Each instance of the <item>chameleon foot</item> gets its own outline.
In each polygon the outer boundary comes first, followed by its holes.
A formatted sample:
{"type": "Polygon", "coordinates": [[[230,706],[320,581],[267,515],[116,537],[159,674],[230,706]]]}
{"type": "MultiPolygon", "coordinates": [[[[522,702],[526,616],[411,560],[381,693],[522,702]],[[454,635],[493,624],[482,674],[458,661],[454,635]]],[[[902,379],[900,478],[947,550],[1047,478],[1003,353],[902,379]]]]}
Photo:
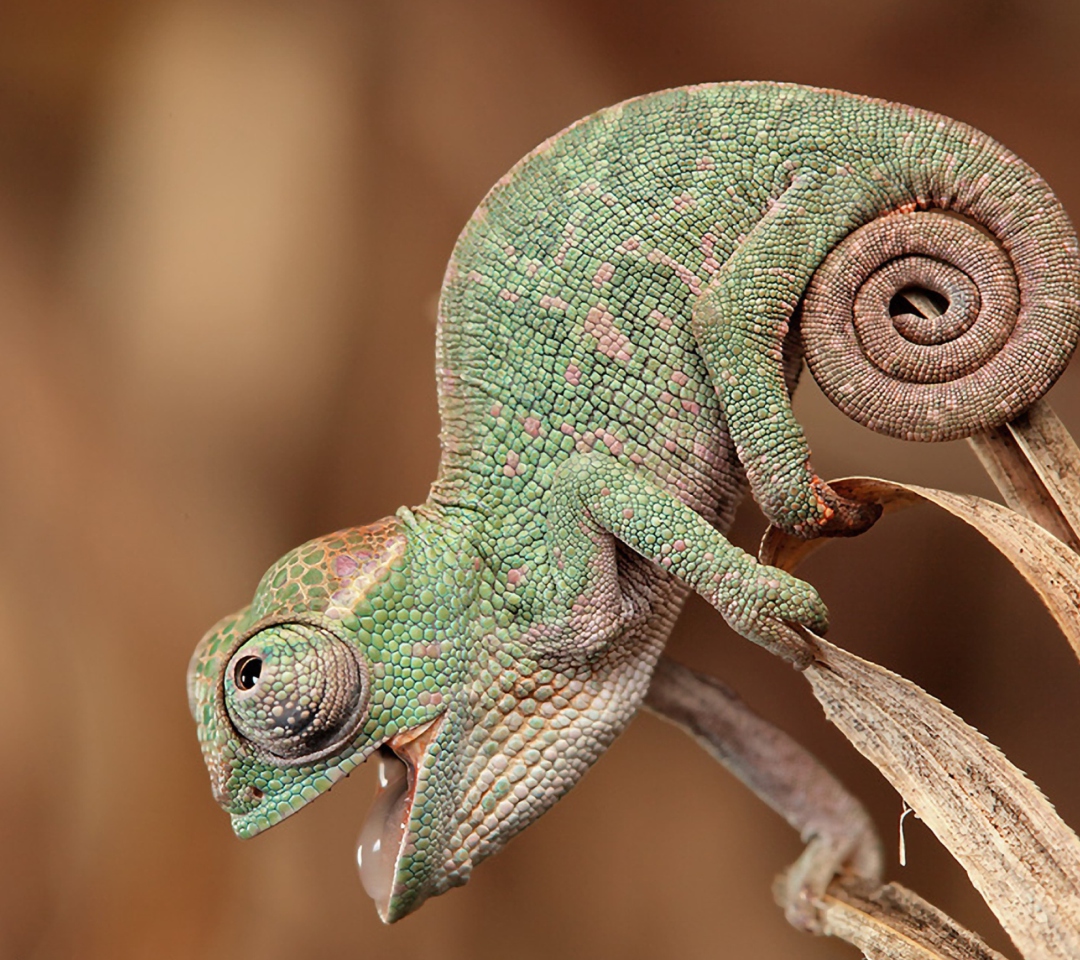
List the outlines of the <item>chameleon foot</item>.
{"type": "Polygon", "coordinates": [[[787,921],[798,929],[815,934],[824,933],[819,904],[830,883],[839,876],[851,876],[878,881],[881,868],[881,850],[879,840],[868,823],[861,832],[848,835],[819,835],[811,839],[797,861],[777,877],[773,890],[776,901],[784,910],[787,921]]]}
{"type": "Polygon", "coordinates": [[[836,493],[826,482],[815,476],[812,484],[815,494],[825,508],[825,518],[811,530],[800,529],[799,534],[810,538],[818,536],[846,537],[859,535],[871,527],[881,517],[882,509],[881,504],[860,502],[847,499],[836,493]]]}

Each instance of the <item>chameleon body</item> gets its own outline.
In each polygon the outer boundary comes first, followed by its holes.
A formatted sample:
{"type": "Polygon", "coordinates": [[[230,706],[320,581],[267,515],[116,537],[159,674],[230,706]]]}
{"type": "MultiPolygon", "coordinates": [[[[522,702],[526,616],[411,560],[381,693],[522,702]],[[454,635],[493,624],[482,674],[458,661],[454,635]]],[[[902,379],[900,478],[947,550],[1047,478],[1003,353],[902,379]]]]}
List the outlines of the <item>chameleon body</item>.
{"type": "Polygon", "coordinates": [[[1004,422],[1044,393],[1072,354],[1080,321],[1077,241],[1060,205],[1033,170],[982,132],[928,112],[832,91],[764,83],[703,85],[648,95],[599,112],[543,143],[496,184],[468,223],[452,254],[440,302],[437,356],[443,459],[427,503],[372,525],[329,534],[291,551],[265,574],[250,606],[219,623],[202,641],[192,662],[188,689],[214,791],[241,837],[250,837],[307,804],[371,755],[383,763],[383,787],[361,841],[362,874],[384,920],[393,921],[456,883],[572,787],[634,715],[687,590],[699,591],[740,632],[800,666],[813,654],[794,624],[824,630],[827,612],[813,588],[734,549],[723,535],[747,486],[773,523],[805,536],[859,532],[876,519],[872,509],[844,501],[815,475],[788,397],[801,355],[798,322],[811,370],[838,406],[875,429],[912,439],[952,439],[1004,422]],[[941,317],[924,316],[895,298],[912,286],[947,306],[941,317]]]}

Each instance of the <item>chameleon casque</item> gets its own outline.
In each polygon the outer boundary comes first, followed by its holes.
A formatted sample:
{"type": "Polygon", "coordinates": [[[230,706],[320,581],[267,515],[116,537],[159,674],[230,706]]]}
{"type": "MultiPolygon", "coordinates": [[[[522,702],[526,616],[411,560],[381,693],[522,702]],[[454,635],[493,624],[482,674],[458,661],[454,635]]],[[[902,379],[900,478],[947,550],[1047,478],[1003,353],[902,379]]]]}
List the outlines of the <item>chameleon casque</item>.
{"type": "Polygon", "coordinates": [[[723,535],[747,486],[772,523],[804,537],[860,533],[877,519],[874,506],[846,502],[815,474],[789,399],[802,358],[833,403],[871,429],[911,440],[952,440],[1001,424],[1041,397],[1069,361],[1080,326],[1080,269],[1076,237],[1060,204],[1037,173],[994,140],[966,125],[922,110],[838,92],[772,83],[722,83],[652,93],[600,111],[542,143],[494,186],[457,240],[442,286],[437,343],[442,459],[428,502],[372,524],[318,537],[287,554],[265,573],[249,606],[218,623],[200,643],[189,670],[189,696],[215,795],[241,837],[251,837],[298,810],[373,755],[380,759],[380,790],[360,838],[361,875],[384,921],[394,921],[456,884],[570,789],[633,717],[688,589],[705,596],[735,630],[801,667],[814,653],[798,626],[823,631],[827,611],[813,588],[730,545],[723,535]],[[911,289],[937,300],[943,315],[925,317],[900,296],[911,289]]]}

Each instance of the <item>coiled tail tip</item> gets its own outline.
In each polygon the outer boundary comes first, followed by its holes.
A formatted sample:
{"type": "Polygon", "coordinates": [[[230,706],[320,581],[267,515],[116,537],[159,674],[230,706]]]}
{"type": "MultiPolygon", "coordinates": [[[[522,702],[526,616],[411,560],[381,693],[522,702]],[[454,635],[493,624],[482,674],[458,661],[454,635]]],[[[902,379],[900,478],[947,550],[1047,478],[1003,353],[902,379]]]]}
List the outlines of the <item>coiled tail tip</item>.
{"type": "Polygon", "coordinates": [[[1080,272],[1074,234],[1063,212],[1044,185],[1048,200],[1039,217],[991,216],[985,224],[951,210],[891,211],[855,230],[832,249],[813,277],[802,303],[802,333],[807,365],[829,399],[849,417],[875,431],[903,439],[923,441],[955,440],[996,427],[1020,414],[1047,391],[1067,365],[1080,333],[1080,272]]]}

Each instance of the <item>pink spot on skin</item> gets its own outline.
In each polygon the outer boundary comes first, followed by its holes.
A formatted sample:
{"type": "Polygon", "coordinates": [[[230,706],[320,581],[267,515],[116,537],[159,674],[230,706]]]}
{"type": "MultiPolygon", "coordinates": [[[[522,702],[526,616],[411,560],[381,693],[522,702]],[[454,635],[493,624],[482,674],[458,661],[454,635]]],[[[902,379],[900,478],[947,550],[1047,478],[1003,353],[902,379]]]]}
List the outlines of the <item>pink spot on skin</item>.
{"type": "Polygon", "coordinates": [[[695,440],[693,449],[695,457],[709,464],[714,464],[719,462],[719,458],[717,452],[711,445],[695,440]]]}
{"type": "Polygon", "coordinates": [[[674,371],[672,375],[672,380],[677,384],[684,387],[689,381],[687,374],[682,371],[674,371]]]}
{"type": "Polygon", "coordinates": [[[670,439],[665,440],[664,447],[670,452],[675,452],[677,448],[677,445],[674,440],[669,438],[670,439]]]}
{"type": "Polygon", "coordinates": [[[525,578],[526,572],[525,567],[520,568],[515,568],[508,571],[507,578],[508,582],[512,585],[515,585],[525,578]]]}
{"type": "Polygon", "coordinates": [[[715,164],[713,158],[707,155],[703,155],[697,159],[695,166],[698,171],[715,170],[715,164]]]}
{"type": "Polygon", "coordinates": [[[502,405],[496,402],[491,406],[490,411],[490,415],[496,418],[500,416],[502,411],[502,405]]]}
{"type": "Polygon", "coordinates": [[[566,381],[575,386],[580,385],[582,372],[575,364],[571,363],[567,367],[565,375],[566,381]]]}
{"type": "Polygon", "coordinates": [[[706,233],[703,237],[700,245],[700,249],[705,258],[702,265],[703,269],[712,276],[718,272],[721,266],[720,262],[715,257],[715,245],[718,238],[712,233],[706,233]]]}
{"type": "Polygon", "coordinates": [[[604,431],[600,438],[608,448],[612,454],[617,456],[622,454],[623,449],[623,445],[612,433],[604,431]]]}
{"type": "Polygon", "coordinates": [[[615,324],[615,316],[599,305],[593,307],[589,312],[584,323],[585,332],[596,338],[599,352],[612,359],[627,361],[633,351],[633,347],[628,338],[619,331],[615,324]]]}
{"type": "Polygon", "coordinates": [[[655,309],[649,313],[649,318],[658,324],[663,330],[667,330],[671,328],[673,324],[673,320],[655,309]]]}
{"type": "Polygon", "coordinates": [[[644,459],[639,453],[634,453],[629,455],[629,459],[635,464],[640,466],[644,464],[644,459]]]}
{"type": "Polygon", "coordinates": [[[600,265],[591,282],[595,288],[600,288],[611,279],[615,271],[614,265],[606,261],[600,265]]]}
{"type": "Polygon", "coordinates": [[[609,496],[611,492],[609,488],[605,486],[601,489],[600,494],[602,496],[609,496]]]}
{"type": "Polygon", "coordinates": [[[508,451],[506,458],[506,464],[503,469],[504,476],[513,477],[523,472],[519,470],[520,462],[520,456],[514,451],[508,451]]]}
{"type": "Polygon", "coordinates": [[[625,508],[622,512],[624,519],[632,519],[634,515],[634,512],[632,508],[625,508]]]}
{"type": "Polygon", "coordinates": [[[358,568],[358,563],[352,556],[346,555],[338,555],[334,560],[334,572],[336,576],[343,578],[354,574],[358,568]]]}
{"type": "Polygon", "coordinates": [[[617,198],[613,194],[609,193],[605,193],[600,198],[602,202],[606,205],[610,207],[617,205],[617,198]]]}
{"type": "Polygon", "coordinates": [[[531,277],[535,276],[539,269],[539,264],[534,261],[528,264],[525,271],[526,276],[531,277]]]}
{"type": "Polygon", "coordinates": [[[672,394],[666,390],[661,392],[659,399],[661,403],[666,405],[672,403],[674,398],[672,394]]]}
{"type": "Polygon", "coordinates": [[[670,256],[657,250],[651,250],[647,256],[649,262],[669,267],[687,286],[691,293],[697,296],[702,292],[699,280],[695,274],[687,267],[674,261],[670,256]]]}
{"type": "Polygon", "coordinates": [[[520,299],[519,295],[507,289],[502,289],[499,293],[499,297],[510,302],[516,302],[520,299]]]}
{"type": "Polygon", "coordinates": [[[549,309],[553,308],[565,311],[569,306],[568,302],[559,297],[552,297],[544,294],[540,299],[539,304],[542,309],[549,309]]]}
{"type": "Polygon", "coordinates": [[[523,424],[524,431],[530,436],[534,438],[538,437],[540,434],[540,421],[534,417],[527,417],[523,424]]]}
{"type": "Polygon", "coordinates": [[[479,571],[481,568],[481,560],[478,558],[474,558],[473,563],[474,571],[479,571]]]}
{"type": "Polygon", "coordinates": [[[573,426],[568,423],[563,423],[560,428],[561,432],[566,435],[573,435],[575,431],[573,426]]]}
{"type": "Polygon", "coordinates": [[[512,258],[516,256],[517,252],[513,245],[506,245],[504,248],[504,252],[506,256],[512,258]]]}
{"type": "Polygon", "coordinates": [[[673,205],[678,212],[683,212],[696,206],[697,200],[688,193],[685,192],[675,197],[672,200],[673,205]]]}
{"type": "Polygon", "coordinates": [[[472,282],[479,282],[483,280],[483,278],[481,274],[474,270],[470,270],[467,275],[467,279],[472,282]]]}
{"type": "Polygon", "coordinates": [[[700,413],[700,405],[695,401],[685,399],[681,401],[681,405],[684,411],[688,412],[696,416],[700,413]]]}
{"type": "Polygon", "coordinates": [[[680,552],[686,549],[686,544],[684,540],[680,539],[675,541],[672,545],[672,549],[677,552],[680,552]]]}
{"type": "Polygon", "coordinates": [[[567,223],[564,229],[563,238],[563,242],[554,258],[554,263],[559,266],[562,265],[568,252],[575,243],[576,227],[571,223],[567,223]]]}
{"type": "Polygon", "coordinates": [[[616,253],[627,253],[636,250],[640,247],[641,243],[640,239],[636,237],[630,237],[620,243],[616,248],[616,253]]]}

